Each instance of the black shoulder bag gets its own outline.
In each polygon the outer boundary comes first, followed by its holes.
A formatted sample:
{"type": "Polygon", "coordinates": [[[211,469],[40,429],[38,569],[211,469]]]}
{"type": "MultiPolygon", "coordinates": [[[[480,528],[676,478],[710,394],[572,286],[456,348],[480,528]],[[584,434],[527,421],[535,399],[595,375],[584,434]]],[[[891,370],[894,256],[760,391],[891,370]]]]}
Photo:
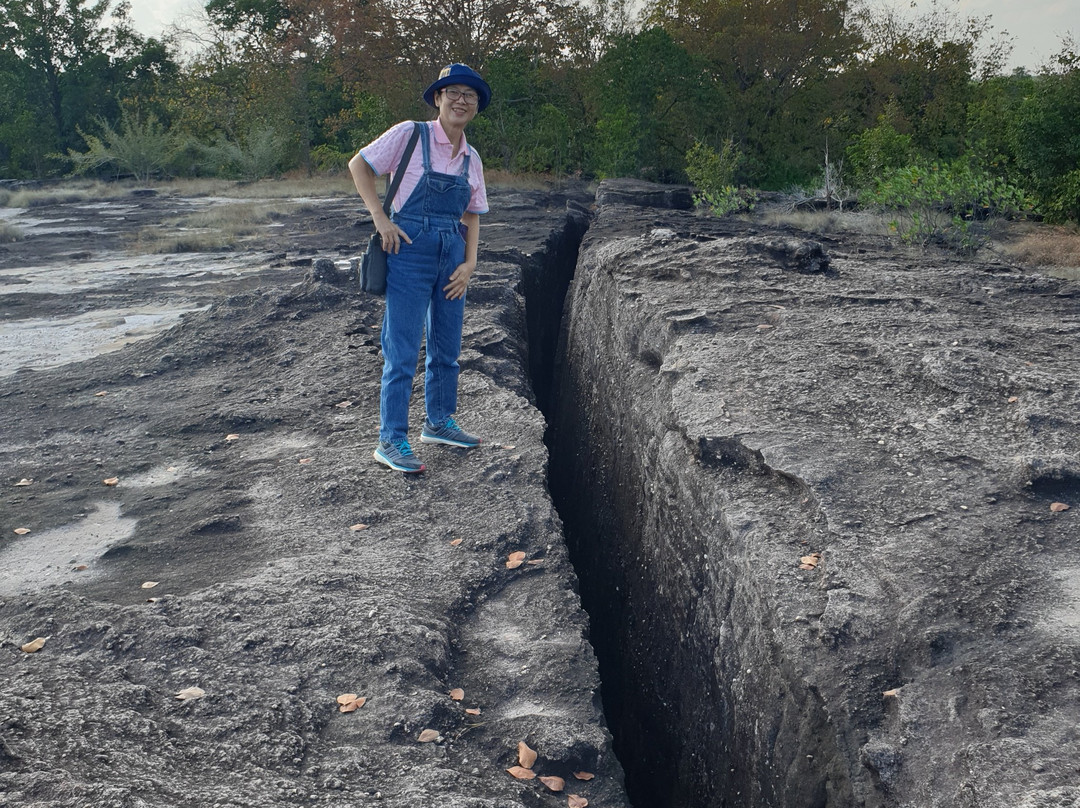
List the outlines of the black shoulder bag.
{"type": "MultiPolygon", "coordinates": [[[[381,239],[377,230],[370,236],[367,248],[360,261],[360,281],[362,289],[366,292],[377,295],[384,295],[386,290],[387,257],[381,243],[381,239]]],[[[391,205],[418,140],[422,123],[414,122],[414,129],[385,197],[382,210],[390,217],[391,205]]]]}

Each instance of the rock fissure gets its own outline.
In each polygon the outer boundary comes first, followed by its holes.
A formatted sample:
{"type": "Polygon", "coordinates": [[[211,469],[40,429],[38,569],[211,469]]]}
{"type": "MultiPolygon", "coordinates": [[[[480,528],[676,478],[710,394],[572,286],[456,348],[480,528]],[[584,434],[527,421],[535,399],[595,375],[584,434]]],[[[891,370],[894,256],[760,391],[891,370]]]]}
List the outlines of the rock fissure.
{"type": "Polygon", "coordinates": [[[605,711],[634,805],[703,807],[1045,805],[1080,796],[1070,785],[1077,739],[1065,728],[1075,711],[1062,694],[1074,688],[1076,607],[1057,565],[1071,542],[1066,521],[1052,518],[1049,503],[1075,500],[1077,423],[1063,403],[1076,397],[1069,376],[1047,385],[1048,342],[1070,368],[1076,347],[1054,342],[1068,309],[1046,313],[1048,282],[930,257],[904,264],[871,243],[835,257],[790,231],[764,236],[749,223],[688,218],[691,214],[631,204],[662,196],[602,190],[565,297],[549,296],[529,315],[561,322],[551,381],[533,378],[548,421],[549,482],[581,585],[601,672],[605,711]],[[993,279],[995,294],[964,297],[993,279]],[[1015,773],[1009,780],[989,774],[1002,765],[1015,773]],[[1020,758],[1037,758],[1034,779],[1020,758]],[[1030,671],[1032,654],[1046,662],[1030,671]]]}

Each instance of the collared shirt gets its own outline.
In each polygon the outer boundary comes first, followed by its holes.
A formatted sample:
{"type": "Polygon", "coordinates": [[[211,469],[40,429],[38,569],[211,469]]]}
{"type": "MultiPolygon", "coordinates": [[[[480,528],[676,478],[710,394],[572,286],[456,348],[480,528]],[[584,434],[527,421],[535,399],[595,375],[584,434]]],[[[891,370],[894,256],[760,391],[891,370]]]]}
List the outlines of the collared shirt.
{"type": "MultiPolygon", "coordinates": [[[[481,214],[489,212],[482,163],[479,156],[467,143],[463,133],[460,151],[456,157],[452,157],[453,148],[439,121],[424,122],[429,127],[431,151],[431,167],[433,171],[448,174],[461,174],[465,153],[471,153],[468,178],[471,191],[470,199],[466,212],[481,214]]],[[[392,127],[369,144],[360,150],[360,154],[378,176],[396,170],[405,150],[413,129],[412,121],[404,121],[392,127]]],[[[399,212],[423,175],[423,160],[422,145],[418,140],[392,204],[394,210],[399,212]]]]}

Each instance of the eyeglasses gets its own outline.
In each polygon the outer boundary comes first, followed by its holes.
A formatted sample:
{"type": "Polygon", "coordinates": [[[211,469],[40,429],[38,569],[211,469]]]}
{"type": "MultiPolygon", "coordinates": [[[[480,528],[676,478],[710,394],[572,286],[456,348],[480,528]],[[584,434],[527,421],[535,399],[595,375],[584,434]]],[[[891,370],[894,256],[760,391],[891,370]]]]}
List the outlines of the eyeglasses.
{"type": "Polygon", "coordinates": [[[462,100],[468,105],[474,105],[478,104],[479,98],[478,93],[471,91],[462,91],[455,88],[447,88],[442,91],[447,99],[453,102],[462,100]]]}

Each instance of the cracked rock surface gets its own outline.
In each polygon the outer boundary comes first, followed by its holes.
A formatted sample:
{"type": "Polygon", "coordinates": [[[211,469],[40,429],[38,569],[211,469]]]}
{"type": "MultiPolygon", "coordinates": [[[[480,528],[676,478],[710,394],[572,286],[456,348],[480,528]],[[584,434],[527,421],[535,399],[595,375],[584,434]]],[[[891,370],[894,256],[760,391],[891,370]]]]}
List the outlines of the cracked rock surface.
{"type": "Polygon", "coordinates": [[[608,710],[632,800],[641,805],[760,806],[1071,806],[1080,804],[1080,523],[1080,288],[1076,283],[924,253],[906,253],[857,236],[826,238],[626,203],[626,192],[603,194],[603,203],[586,238],[566,306],[555,432],[555,491],[593,620],[608,710]]]}
{"type": "Polygon", "coordinates": [[[0,380],[0,461],[3,489],[0,547],[0,804],[16,806],[360,806],[504,808],[566,805],[566,793],[581,793],[592,805],[625,806],[621,773],[600,713],[596,664],[557,516],[546,490],[547,451],[525,368],[521,262],[557,240],[565,225],[565,198],[495,193],[477,276],[470,288],[461,377],[461,421],[490,442],[470,453],[418,445],[430,470],[417,480],[384,469],[371,459],[377,429],[380,301],[359,292],[346,261],[370,229],[355,199],[320,202],[267,230],[255,254],[123,258],[123,233],[202,203],[150,197],[128,202],[111,218],[109,205],[61,205],[35,212],[35,221],[65,221],[65,227],[27,226],[28,237],[0,254],[7,325],[110,310],[131,311],[156,300],[187,312],[172,329],[95,358],[10,373],[0,380]],[[535,773],[566,778],[566,792],[509,776],[521,740],[538,752],[535,773]],[[358,710],[340,713],[338,697],[349,693],[367,700],[358,710]],[[34,654],[19,649],[38,636],[47,640],[34,654]],[[519,550],[527,562],[508,570],[507,556],[519,550]],[[99,261],[98,274],[73,271],[99,261]]]}

